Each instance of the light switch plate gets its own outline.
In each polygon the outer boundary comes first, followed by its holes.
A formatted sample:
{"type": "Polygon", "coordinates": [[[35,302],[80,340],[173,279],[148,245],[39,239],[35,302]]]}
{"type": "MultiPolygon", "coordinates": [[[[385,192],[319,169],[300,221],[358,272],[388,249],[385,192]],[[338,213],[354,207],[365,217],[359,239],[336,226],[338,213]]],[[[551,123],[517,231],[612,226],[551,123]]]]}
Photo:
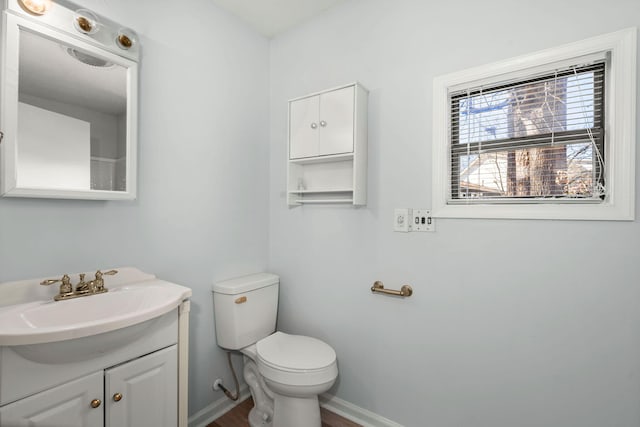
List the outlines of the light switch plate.
{"type": "Polygon", "coordinates": [[[411,231],[412,210],[409,208],[396,208],[394,211],[393,228],[395,232],[407,232],[411,231]]]}
{"type": "Polygon", "coordinates": [[[424,209],[412,209],[411,222],[411,227],[412,231],[423,232],[435,232],[435,224],[434,220],[431,216],[430,210],[424,209]]]}

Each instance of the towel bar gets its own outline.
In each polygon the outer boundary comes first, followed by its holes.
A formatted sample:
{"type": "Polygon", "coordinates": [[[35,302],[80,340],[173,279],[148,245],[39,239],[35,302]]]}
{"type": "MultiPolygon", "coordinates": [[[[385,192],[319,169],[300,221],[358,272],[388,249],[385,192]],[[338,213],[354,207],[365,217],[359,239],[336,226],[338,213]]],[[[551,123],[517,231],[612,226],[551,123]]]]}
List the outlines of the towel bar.
{"type": "Polygon", "coordinates": [[[395,290],[385,289],[381,281],[376,281],[371,288],[372,293],[380,293],[404,297],[410,297],[413,293],[411,286],[407,285],[403,285],[400,290],[395,290]]]}

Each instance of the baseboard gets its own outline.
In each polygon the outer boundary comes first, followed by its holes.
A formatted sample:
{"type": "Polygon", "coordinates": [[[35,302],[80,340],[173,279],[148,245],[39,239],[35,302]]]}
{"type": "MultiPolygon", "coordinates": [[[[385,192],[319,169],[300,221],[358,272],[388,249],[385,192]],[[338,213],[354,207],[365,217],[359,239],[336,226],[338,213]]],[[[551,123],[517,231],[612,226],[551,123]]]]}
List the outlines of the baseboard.
{"type": "MultiPolygon", "coordinates": [[[[327,394],[322,394],[319,399],[321,406],[338,415],[362,425],[364,427],[405,427],[400,424],[394,422],[379,415],[334,396],[327,394]]],[[[204,408],[189,418],[188,423],[189,427],[205,427],[232,409],[239,403],[250,397],[250,392],[247,385],[243,384],[240,389],[240,396],[237,401],[233,401],[224,396],[204,408]]]]}
{"type": "Polygon", "coordinates": [[[320,406],[334,413],[352,421],[362,425],[364,427],[404,427],[402,425],[385,418],[379,415],[334,396],[328,394],[324,394],[319,397],[320,402],[320,406]]]}
{"type": "Polygon", "coordinates": [[[205,427],[212,422],[232,409],[241,402],[250,397],[250,392],[247,385],[243,384],[240,389],[240,396],[237,401],[233,401],[224,396],[207,406],[189,418],[188,423],[188,427],[205,427]]]}

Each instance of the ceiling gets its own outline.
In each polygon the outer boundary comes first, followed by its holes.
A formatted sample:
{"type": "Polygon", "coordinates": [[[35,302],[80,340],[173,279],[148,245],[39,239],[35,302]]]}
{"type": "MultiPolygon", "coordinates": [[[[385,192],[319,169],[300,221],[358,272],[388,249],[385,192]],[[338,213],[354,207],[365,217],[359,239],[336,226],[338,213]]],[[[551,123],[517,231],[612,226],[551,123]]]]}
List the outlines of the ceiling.
{"type": "Polygon", "coordinates": [[[211,0],[217,5],[235,15],[262,34],[270,38],[318,15],[331,7],[344,2],[348,0],[211,0]]]}

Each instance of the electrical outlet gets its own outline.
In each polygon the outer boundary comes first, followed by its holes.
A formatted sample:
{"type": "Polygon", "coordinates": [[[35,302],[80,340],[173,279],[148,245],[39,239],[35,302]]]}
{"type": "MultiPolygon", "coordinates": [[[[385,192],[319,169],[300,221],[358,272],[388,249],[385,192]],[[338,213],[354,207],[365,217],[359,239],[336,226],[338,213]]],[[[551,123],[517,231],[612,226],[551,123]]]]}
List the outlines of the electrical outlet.
{"type": "Polygon", "coordinates": [[[396,208],[394,211],[394,219],[393,228],[395,232],[407,232],[411,231],[411,226],[412,210],[408,208],[396,208]]]}
{"type": "Polygon", "coordinates": [[[435,232],[435,224],[434,220],[431,216],[430,210],[422,209],[412,209],[411,224],[412,231],[423,232],[435,232]]]}

